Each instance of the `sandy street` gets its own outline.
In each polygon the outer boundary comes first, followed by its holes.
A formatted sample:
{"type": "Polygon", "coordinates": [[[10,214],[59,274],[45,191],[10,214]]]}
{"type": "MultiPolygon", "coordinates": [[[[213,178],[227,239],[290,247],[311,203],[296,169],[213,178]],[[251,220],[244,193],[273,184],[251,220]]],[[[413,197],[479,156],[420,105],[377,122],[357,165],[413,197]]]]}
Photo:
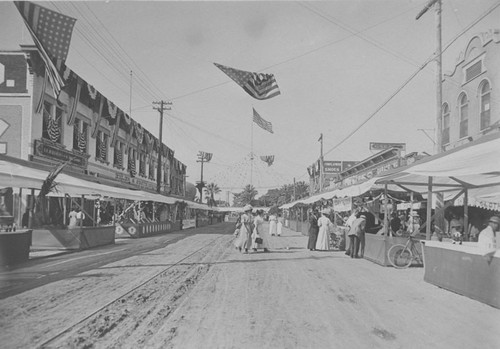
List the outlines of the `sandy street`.
{"type": "Polygon", "coordinates": [[[0,341],[2,348],[330,348],[500,348],[500,310],[423,282],[423,268],[400,270],[382,267],[366,260],[352,260],[340,252],[311,252],[305,248],[307,237],[284,228],[283,237],[271,237],[271,253],[240,254],[232,245],[231,225],[221,224],[216,227],[221,233],[204,234],[204,228],[197,229],[194,234],[173,244],[117,262],[4,299],[0,301],[0,341]]]}

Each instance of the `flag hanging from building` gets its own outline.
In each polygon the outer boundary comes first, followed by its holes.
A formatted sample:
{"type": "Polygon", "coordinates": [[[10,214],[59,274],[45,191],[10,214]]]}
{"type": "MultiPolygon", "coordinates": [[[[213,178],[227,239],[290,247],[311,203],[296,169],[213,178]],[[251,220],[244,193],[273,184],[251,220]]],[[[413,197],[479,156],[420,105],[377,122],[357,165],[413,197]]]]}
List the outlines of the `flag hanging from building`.
{"type": "Polygon", "coordinates": [[[272,123],[265,120],[259,115],[255,109],[253,109],[253,122],[254,122],[262,128],[267,131],[271,133],[273,133],[272,127],[272,123]]]}
{"type": "Polygon", "coordinates": [[[48,9],[30,2],[22,1],[14,1],[15,5],[23,18],[44,63],[46,70],[46,74],[53,88],[56,99],[65,84],[64,80],[60,72],[65,70],[65,63],[69,49],[73,29],[76,19],[48,9]]]}
{"type": "Polygon", "coordinates": [[[271,166],[273,164],[274,160],[274,156],[272,155],[268,156],[260,156],[260,159],[268,164],[268,166],[271,166]]]}
{"type": "Polygon", "coordinates": [[[279,88],[273,74],[266,74],[250,72],[240,70],[214,63],[215,66],[217,67],[245,90],[251,96],[259,100],[269,99],[280,94],[279,88]]]}
{"type": "Polygon", "coordinates": [[[198,156],[201,158],[199,159],[205,161],[203,162],[208,162],[212,159],[213,153],[209,153],[201,151],[200,150],[198,156]]]}

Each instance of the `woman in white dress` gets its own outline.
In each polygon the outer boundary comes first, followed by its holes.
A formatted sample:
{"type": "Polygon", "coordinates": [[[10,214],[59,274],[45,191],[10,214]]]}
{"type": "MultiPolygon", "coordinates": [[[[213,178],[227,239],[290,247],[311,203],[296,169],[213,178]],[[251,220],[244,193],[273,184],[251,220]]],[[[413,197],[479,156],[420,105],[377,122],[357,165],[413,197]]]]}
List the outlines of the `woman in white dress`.
{"type": "Polygon", "coordinates": [[[330,210],[327,209],[322,209],[322,216],[318,219],[318,223],[319,231],[318,235],[315,250],[321,250],[325,251],[330,249],[329,238],[329,232],[333,224],[327,216],[330,210]]]}
{"type": "Polygon", "coordinates": [[[282,232],[283,222],[283,216],[282,218],[281,214],[278,214],[277,223],[277,236],[281,236],[282,232]]]}
{"type": "Polygon", "coordinates": [[[241,252],[244,248],[244,253],[248,253],[248,249],[250,248],[251,244],[251,225],[253,218],[252,213],[252,209],[253,209],[251,205],[246,205],[244,208],[244,214],[241,215],[241,224],[239,234],[234,243],[236,247],[241,252]]]}
{"type": "Polygon", "coordinates": [[[269,216],[269,233],[272,237],[273,236],[277,235],[277,219],[276,215],[273,214],[269,216]]]}
{"type": "Polygon", "coordinates": [[[269,252],[269,233],[263,229],[263,225],[264,221],[263,216],[263,210],[258,210],[256,216],[254,220],[254,230],[252,234],[252,248],[256,253],[257,249],[263,248],[264,252],[269,252]],[[262,239],[262,243],[256,243],[255,240],[258,236],[262,239]]]}

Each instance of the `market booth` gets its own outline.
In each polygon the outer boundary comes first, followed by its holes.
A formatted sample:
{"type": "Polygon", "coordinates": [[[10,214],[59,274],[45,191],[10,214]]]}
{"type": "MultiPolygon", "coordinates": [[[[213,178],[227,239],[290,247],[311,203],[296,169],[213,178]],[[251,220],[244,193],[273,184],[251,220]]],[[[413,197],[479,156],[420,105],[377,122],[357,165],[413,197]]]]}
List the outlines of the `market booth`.
{"type": "Polygon", "coordinates": [[[446,201],[452,201],[463,196],[464,212],[464,226],[468,228],[468,211],[469,197],[479,201],[482,197],[491,199],[500,193],[500,138],[498,134],[494,134],[482,137],[478,140],[456,148],[450,151],[427,158],[384,178],[378,179],[376,183],[385,185],[385,187],[397,186],[420,193],[426,193],[427,201],[426,240],[423,245],[424,267],[424,280],[435,285],[494,306],[499,308],[500,282],[499,268],[500,256],[498,250],[489,264],[484,257],[484,251],[480,251],[474,242],[466,242],[461,245],[448,242],[430,241],[430,236],[432,216],[431,211],[433,194],[438,192],[443,193],[446,201]]]}

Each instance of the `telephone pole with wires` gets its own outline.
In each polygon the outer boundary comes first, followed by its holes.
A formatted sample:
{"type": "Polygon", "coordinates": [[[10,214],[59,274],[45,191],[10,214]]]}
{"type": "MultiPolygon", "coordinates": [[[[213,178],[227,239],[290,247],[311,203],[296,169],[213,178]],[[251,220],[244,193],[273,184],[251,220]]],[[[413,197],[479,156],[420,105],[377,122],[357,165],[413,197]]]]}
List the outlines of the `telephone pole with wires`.
{"type": "Polygon", "coordinates": [[[171,110],[172,102],[166,102],[162,100],[160,101],[154,101],[152,105],[158,105],[158,107],[153,106],[153,110],[154,109],[160,112],[159,125],[159,149],[157,149],[158,153],[157,172],[157,192],[160,193],[161,191],[162,168],[161,161],[161,157],[163,146],[162,140],[163,118],[163,114],[165,110],[171,110]]]}

